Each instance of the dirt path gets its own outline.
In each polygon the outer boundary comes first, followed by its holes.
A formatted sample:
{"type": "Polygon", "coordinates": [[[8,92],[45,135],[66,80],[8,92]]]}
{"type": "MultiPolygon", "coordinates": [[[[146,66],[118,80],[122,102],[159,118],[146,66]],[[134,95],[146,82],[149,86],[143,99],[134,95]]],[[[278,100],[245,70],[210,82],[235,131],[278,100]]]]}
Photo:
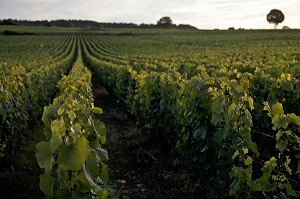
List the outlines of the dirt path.
{"type": "Polygon", "coordinates": [[[107,130],[107,146],[110,160],[109,161],[109,166],[111,170],[111,178],[115,180],[118,187],[122,194],[134,199],[135,198],[184,198],[183,188],[183,184],[175,178],[175,174],[172,170],[172,166],[168,158],[169,157],[162,156],[158,151],[152,150],[145,150],[141,144],[143,140],[142,134],[135,126],[135,122],[127,115],[125,109],[118,104],[115,99],[109,94],[107,90],[98,83],[95,77],[93,79],[93,90],[95,106],[101,107],[104,113],[100,116],[100,120],[105,123],[107,130]]]}

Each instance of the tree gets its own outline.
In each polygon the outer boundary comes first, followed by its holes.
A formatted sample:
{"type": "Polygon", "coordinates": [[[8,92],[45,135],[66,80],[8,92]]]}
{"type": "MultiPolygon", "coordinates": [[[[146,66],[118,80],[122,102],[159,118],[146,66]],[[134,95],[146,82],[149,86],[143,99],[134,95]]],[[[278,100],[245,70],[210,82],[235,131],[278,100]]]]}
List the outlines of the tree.
{"type": "Polygon", "coordinates": [[[161,20],[157,21],[157,26],[161,27],[170,28],[172,25],[172,21],[170,17],[166,16],[161,18],[159,19],[161,20]]]}
{"type": "Polygon", "coordinates": [[[272,10],[271,10],[269,14],[267,16],[267,20],[269,23],[273,23],[274,24],[274,28],[276,29],[277,25],[282,22],[283,22],[285,17],[284,16],[284,15],[280,10],[274,9],[272,10]]]}
{"type": "Polygon", "coordinates": [[[286,26],[282,26],[284,27],[281,29],[286,30],[290,30],[290,27],[286,26]]]}

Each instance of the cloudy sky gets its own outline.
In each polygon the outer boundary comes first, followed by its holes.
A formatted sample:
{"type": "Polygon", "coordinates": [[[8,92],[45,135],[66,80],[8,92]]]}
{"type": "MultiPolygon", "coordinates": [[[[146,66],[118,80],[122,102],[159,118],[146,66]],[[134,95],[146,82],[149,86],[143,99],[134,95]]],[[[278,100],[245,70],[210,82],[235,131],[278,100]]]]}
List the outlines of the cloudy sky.
{"type": "Polygon", "coordinates": [[[229,27],[258,28],[274,28],[266,20],[266,16],[271,9],[279,9],[285,14],[285,21],[280,26],[286,25],[292,28],[300,28],[300,0],[213,0],[0,0],[0,19],[12,18],[15,19],[40,20],[67,19],[84,19],[102,22],[131,22],[139,24],[142,23],[155,23],[161,16],[170,16],[174,23],[179,24],[190,24],[201,29],[212,29],[216,28],[225,29],[229,27]]]}

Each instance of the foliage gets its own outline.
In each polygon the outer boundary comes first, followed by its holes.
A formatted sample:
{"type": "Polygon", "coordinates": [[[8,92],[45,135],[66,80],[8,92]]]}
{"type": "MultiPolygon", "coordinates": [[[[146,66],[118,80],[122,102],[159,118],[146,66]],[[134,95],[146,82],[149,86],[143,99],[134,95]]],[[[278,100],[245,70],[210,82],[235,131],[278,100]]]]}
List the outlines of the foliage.
{"type": "Polygon", "coordinates": [[[41,168],[45,168],[45,174],[40,176],[40,188],[47,197],[64,198],[72,197],[79,198],[107,198],[113,196],[109,186],[109,180],[108,169],[106,163],[108,159],[107,151],[103,147],[106,142],[105,127],[102,122],[94,118],[94,114],[102,114],[102,108],[94,107],[91,88],[91,72],[82,64],[81,56],[79,50],[79,55],[69,75],[64,77],[58,82],[59,94],[49,106],[45,107],[42,119],[45,125],[44,132],[47,138],[47,142],[39,142],[36,146],[36,157],[41,168]]]}
{"type": "Polygon", "coordinates": [[[173,23],[172,24],[172,19],[170,17],[166,16],[165,16],[161,18],[157,21],[157,26],[160,27],[170,28],[171,27],[173,23]]]}
{"type": "MultiPolygon", "coordinates": [[[[213,186],[230,188],[229,195],[239,198],[246,198],[254,195],[260,197],[298,197],[300,189],[299,184],[299,113],[300,84],[299,53],[299,30],[290,30],[288,34],[266,30],[260,31],[179,31],[171,29],[165,30],[161,29],[148,32],[138,31],[131,35],[113,30],[108,35],[83,33],[77,35],[82,42],[83,60],[90,68],[137,120],[138,124],[142,127],[145,136],[171,150],[173,165],[193,175],[188,181],[204,182],[200,187],[213,186]]],[[[93,113],[101,113],[101,109],[93,107],[86,69],[79,60],[81,67],[73,70],[68,77],[63,77],[58,84],[60,90],[53,103],[45,108],[43,118],[47,140],[38,144],[36,156],[41,167],[45,168],[45,174],[41,176],[40,188],[47,194],[59,197],[92,197],[96,192],[105,197],[114,195],[109,185],[106,165],[107,153],[103,147],[105,142],[104,125],[93,117],[93,113]]],[[[13,61],[9,52],[13,47],[1,37],[1,74],[0,99],[14,99],[1,104],[1,124],[12,125],[17,131],[1,134],[18,139],[17,132],[26,127],[30,116],[38,116],[42,107],[51,99],[48,92],[53,94],[55,90],[54,86],[62,74],[59,67],[64,70],[70,66],[66,60],[71,60],[75,47],[74,35],[56,36],[54,40],[35,42],[28,36],[19,36],[25,40],[20,43],[20,51],[13,61]],[[28,52],[36,48],[42,53],[32,54],[33,60],[23,47],[28,45],[28,52]],[[59,65],[63,59],[67,65],[59,65]]],[[[6,142],[2,142],[1,148],[11,149],[6,142]]],[[[43,38],[37,35],[33,38],[43,38]]],[[[9,40],[17,39],[13,36],[9,40]]]]}
{"type": "MultiPolygon", "coordinates": [[[[231,32],[237,40],[233,42],[233,36],[224,36],[221,40],[220,35],[210,36],[202,36],[201,40],[191,33],[185,36],[186,41],[202,42],[206,49],[187,44],[182,52],[177,50],[177,45],[183,45],[176,35],[143,36],[135,38],[125,37],[103,37],[87,35],[83,37],[84,43],[84,54],[87,65],[95,72],[103,83],[107,85],[128,108],[131,114],[137,118],[138,123],[146,129],[151,139],[173,147],[172,152],[175,166],[188,170],[196,176],[206,175],[202,182],[219,187],[230,186],[230,194],[238,198],[251,196],[254,192],[277,196],[297,196],[299,189],[297,185],[299,180],[295,174],[299,172],[297,166],[297,156],[292,158],[292,154],[298,152],[296,140],[282,155],[275,155],[273,151],[282,148],[281,144],[272,144],[276,139],[272,139],[270,146],[267,150],[261,136],[272,137],[273,125],[263,110],[263,102],[268,101],[273,105],[280,100],[285,108],[298,114],[299,92],[299,83],[297,74],[297,66],[294,55],[285,53],[284,49],[289,48],[289,42],[295,42],[279,38],[277,45],[266,42],[259,49],[250,46],[243,41],[243,33],[231,32]],[[215,46],[211,43],[217,38],[224,43],[215,46]],[[289,171],[288,166],[294,173],[286,175],[289,171]],[[273,49],[272,53],[268,53],[265,49],[273,49]],[[278,49],[278,42],[283,45],[278,49]],[[285,168],[286,172],[277,168],[285,168]]],[[[283,121],[279,121],[276,127],[286,127],[288,118],[281,115],[283,121]]],[[[255,43],[256,32],[246,33],[255,43]]],[[[269,38],[278,35],[264,35],[269,38]]]]}
{"type": "Polygon", "coordinates": [[[1,62],[0,66],[1,70],[0,87],[0,130],[1,134],[0,141],[0,157],[8,153],[13,153],[14,149],[18,147],[23,131],[28,127],[28,123],[37,119],[42,113],[43,106],[48,103],[55,92],[55,86],[62,74],[66,73],[71,66],[76,55],[76,43],[74,37],[70,35],[65,37],[53,37],[48,43],[46,37],[39,38],[35,41],[31,40],[33,48],[40,49],[33,54],[26,46],[28,41],[22,42],[17,38],[8,39],[13,43],[4,43],[4,47],[7,47],[5,52],[1,53],[1,59],[6,61],[1,62]],[[16,42],[20,42],[18,47],[14,46],[16,42]],[[17,50],[16,58],[12,56],[17,50]],[[46,57],[43,59],[39,60],[38,57],[46,57]],[[48,48],[43,47],[44,43],[48,48]]]}
{"type": "Polygon", "coordinates": [[[269,23],[273,23],[276,30],[276,27],[278,24],[283,22],[285,18],[284,14],[279,10],[275,9],[274,9],[270,11],[267,16],[267,20],[269,23]]]}

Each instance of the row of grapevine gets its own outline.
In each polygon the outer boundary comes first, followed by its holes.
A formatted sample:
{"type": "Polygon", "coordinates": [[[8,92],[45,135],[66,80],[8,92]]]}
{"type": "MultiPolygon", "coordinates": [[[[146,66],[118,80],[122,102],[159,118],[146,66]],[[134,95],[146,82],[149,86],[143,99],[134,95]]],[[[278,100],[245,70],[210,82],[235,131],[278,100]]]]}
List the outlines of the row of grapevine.
{"type": "Polygon", "coordinates": [[[39,118],[42,113],[42,109],[49,102],[56,91],[55,87],[62,74],[65,74],[70,68],[76,56],[76,43],[74,35],[56,37],[46,36],[37,38],[29,38],[30,45],[27,45],[29,40],[24,40],[19,37],[4,38],[11,42],[4,42],[5,50],[1,46],[1,51],[5,52],[1,58],[1,62],[0,67],[1,71],[0,86],[0,131],[1,135],[0,140],[0,158],[9,152],[13,152],[15,148],[17,148],[23,132],[28,126],[28,122],[33,122],[39,118]],[[21,50],[17,53],[14,49],[21,50]]]}
{"type": "MultiPolygon", "coordinates": [[[[299,108],[300,86],[298,78],[299,63],[294,49],[290,48],[290,44],[281,43],[280,37],[277,43],[285,46],[276,48],[275,44],[265,42],[266,46],[256,50],[247,44],[246,50],[252,57],[245,57],[244,51],[239,50],[243,47],[235,41],[234,52],[231,57],[227,48],[223,49],[216,45],[213,49],[222,49],[214,51],[209,50],[202,56],[189,60],[188,56],[178,56],[183,59],[180,64],[186,60],[196,66],[182,66],[176,63],[180,58],[170,58],[174,64],[157,71],[152,68],[150,63],[169,62],[167,54],[158,55],[150,50],[148,55],[141,53],[137,55],[121,55],[125,52],[115,47],[104,49],[110,45],[100,43],[105,39],[114,44],[115,40],[135,40],[136,46],[141,45],[141,41],[137,42],[139,38],[123,38],[83,35],[84,41],[83,49],[86,62],[99,77],[103,83],[113,90],[122,103],[126,104],[131,114],[151,132],[151,136],[160,138],[162,142],[167,143],[174,147],[173,153],[175,167],[180,165],[196,173],[204,173],[208,182],[223,186],[231,183],[230,194],[241,198],[250,197],[255,192],[270,196],[287,197],[299,197],[300,191],[299,183],[300,161],[300,142],[299,133],[300,129],[299,108]],[[130,65],[141,55],[143,56],[138,67],[130,65]],[[119,51],[120,56],[113,52],[111,56],[106,55],[112,51],[119,51]],[[272,54],[284,52],[280,58],[272,54]],[[276,51],[261,53],[268,48],[276,51]],[[290,54],[286,54],[285,49],[291,49],[290,54]],[[186,71],[187,67],[194,70],[186,71]],[[255,55],[260,56],[254,60],[255,55]],[[266,142],[271,145],[266,147],[266,142]],[[152,62],[156,57],[157,61],[152,62]]],[[[133,44],[120,48],[130,48],[132,53],[133,44]]],[[[149,36],[141,38],[149,39],[149,36]]],[[[157,46],[151,48],[157,50],[157,46]]]]}
{"type": "Polygon", "coordinates": [[[104,198],[116,196],[109,185],[109,177],[107,165],[108,156],[107,152],[103,147],[106,143],[105,127],[103,123],[95,118],[94,114],[102,114],[102,109],[94,106],[91,85],[91,72],[84,66],[81,56],[81,50],[79,47],[77,59],[73,67],[68,76],[64,76],[57,84],[59,91],[57,96],[50,105],[44,108],[42,120],[45,126],[43,133],[46,135],[46,141],[38,143],[36,146],[37,150],[36,157],[41,168],[45,169],[45,174],[40,176],[40,188],[47,197],[62,198],[104,198]]]}

